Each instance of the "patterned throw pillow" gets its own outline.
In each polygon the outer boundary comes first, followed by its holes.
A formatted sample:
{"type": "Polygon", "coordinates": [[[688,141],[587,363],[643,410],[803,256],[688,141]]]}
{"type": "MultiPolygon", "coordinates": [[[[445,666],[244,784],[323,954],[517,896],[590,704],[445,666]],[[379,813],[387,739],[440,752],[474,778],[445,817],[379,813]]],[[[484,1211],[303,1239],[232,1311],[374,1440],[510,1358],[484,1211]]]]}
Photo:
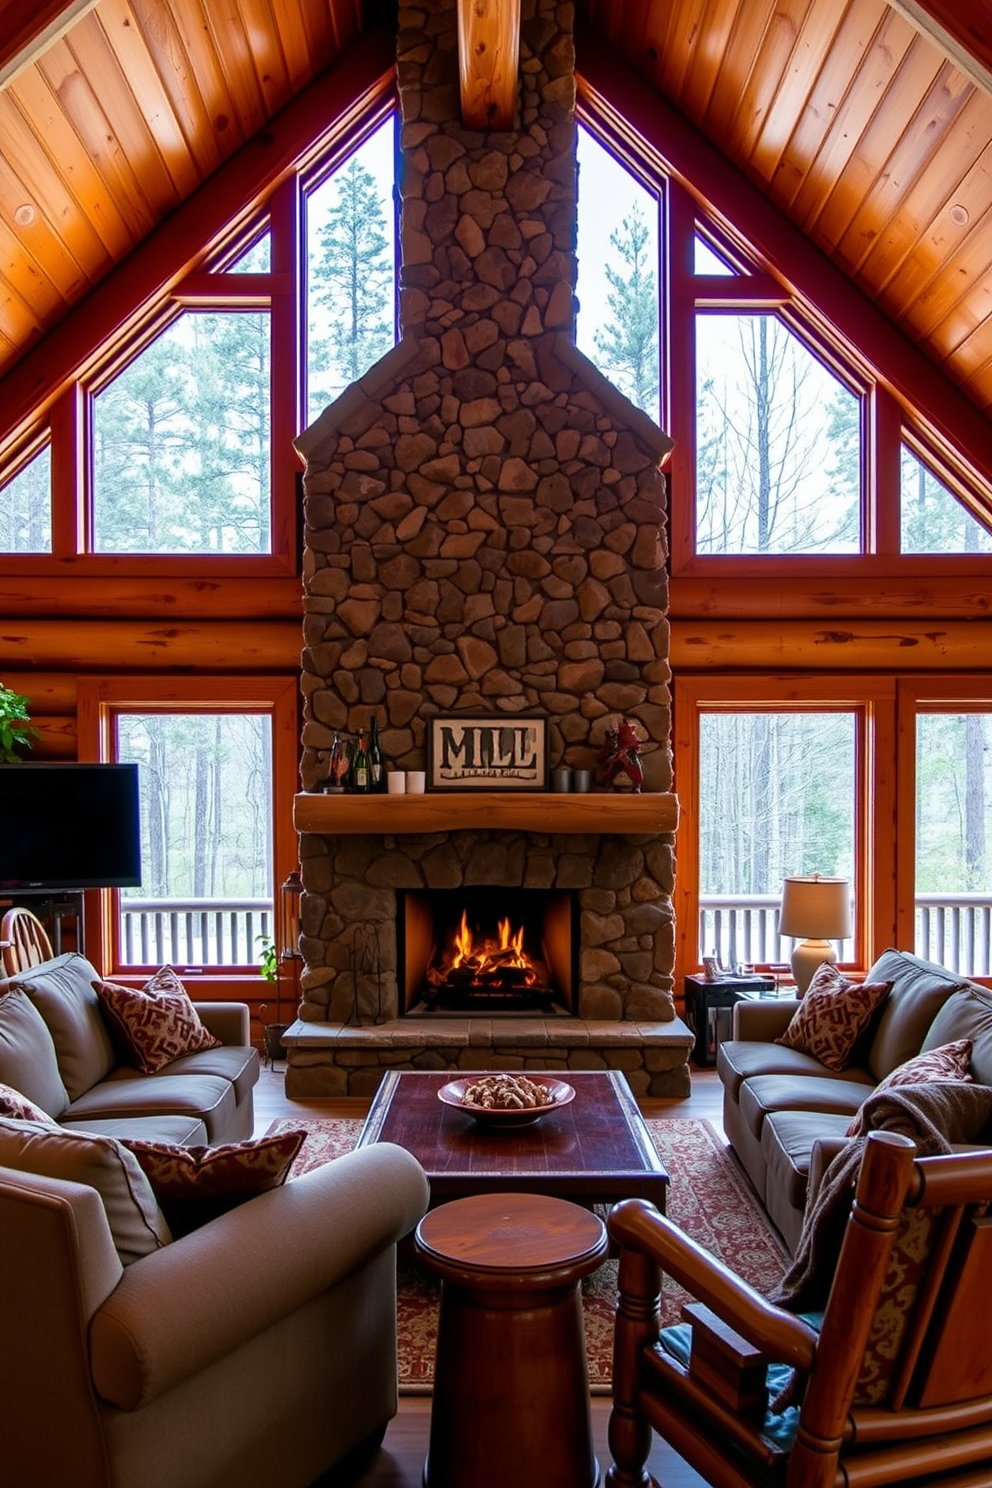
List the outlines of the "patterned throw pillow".
{"type": "Polygon", "coordinates": [[[867,1026],[873,1014],[887,996],[892,986],[891,981],[855,983],[843,977],[831,963],[824,963],[816,972],[804,997],[785,1032],[776,1042],[810,1055],[832,1070],[841,1071],[851,1062],[857,1040],[867,1026]]]}
{"type": "Polygon", "coordinates": [[[123,1137],[119,1141],[135,1156],[169,1222],[173,1235],[182,1235],[249,1198],[283,1185],[306,1137],[305,1129],[293,1129],[253,1141],[220,1145],[186,1147],[123,1137]]]}
{"type": "Polygon", "coordinates": [[[152,1074],[181,1056],[202,1050],[220,1047],[220,1042],[203,1025],[179,977],[171,967],[162,967],[141,990],[105,981],[96,981],[93,985],[113,1030],[120,1036],[134,1063],[143,1073],[152,1074]]]}
{"type": "MultiPolygon", "coordinates": [[[[969,1067],[973,1045],[971,1039],[961,1039],[922,1053],[903,1063],[882,1080],[876,1088],[876,1092],[893,1087],[937,1081],[967,1083],[973,1080],[969,1067]]],[[[862,1132],[860,1109],[847,1128],[846,1136],[859,1136],[862,1132]]]]}
{"type": "Polygon", "coordinates": [[[0,1118],[32,1121],[40,1124],[58,1127],[57,1123],[43,1110],[12,1087],[0,1082],[0,1118]]]}

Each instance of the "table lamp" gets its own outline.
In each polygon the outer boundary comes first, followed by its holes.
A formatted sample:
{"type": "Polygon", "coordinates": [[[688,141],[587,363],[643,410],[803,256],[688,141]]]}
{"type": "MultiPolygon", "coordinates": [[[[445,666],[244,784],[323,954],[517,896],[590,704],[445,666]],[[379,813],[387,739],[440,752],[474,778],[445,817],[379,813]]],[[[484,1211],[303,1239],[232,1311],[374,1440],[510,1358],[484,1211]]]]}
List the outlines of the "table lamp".
{"type": "Polygon", "coordinates": [[[837,951],[830,941],[841,941],[851,935],[850,880],[827,878],[815,874],[811,876],[785,877],[783,885],[779,930],[781,935],[800,940],[793,950],[791,964],[799,998],[804,995],[815,972],[825,962],[834,963],[838,958],[837,951]]]}

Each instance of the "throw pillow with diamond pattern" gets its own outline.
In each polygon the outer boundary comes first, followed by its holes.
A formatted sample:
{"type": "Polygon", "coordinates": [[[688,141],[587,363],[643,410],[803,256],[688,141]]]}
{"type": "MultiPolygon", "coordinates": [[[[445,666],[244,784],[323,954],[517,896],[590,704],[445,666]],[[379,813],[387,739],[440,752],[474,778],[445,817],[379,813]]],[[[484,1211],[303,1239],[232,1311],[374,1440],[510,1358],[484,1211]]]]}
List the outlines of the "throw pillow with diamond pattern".
{"type": "Polygon", "coordinates": [[[186,1147],[134,1138],[121,1138],[119,1142],[133,1154],[148,1180],[175,1237],[184,1235],[251,1197],[283,1185],[306,1137],[305,1129],[293,1129],[242,1143],[186,1147]]]}
{"type": "Polygon", "coordinates": [[[852,1061],[857,1042],[876,1010],[888,995],[892,981],[855,983],[842,976],[831,963],[824,963],[816,972],[804,997],[786,1030],[775,1042],[810,1055],[832,1070],[841,1071],[852,1061]]]}
{"type": "Polygon", "coordinates": [[[112,1030],[118,1035],[135,1066],[146,1074],[154,1073],[181,1056],[220,1046],[220,1042],[203,1025],[179,977],[171,967],[162,967],[140,990],[103,980],[92,983],[112,1030]]]}

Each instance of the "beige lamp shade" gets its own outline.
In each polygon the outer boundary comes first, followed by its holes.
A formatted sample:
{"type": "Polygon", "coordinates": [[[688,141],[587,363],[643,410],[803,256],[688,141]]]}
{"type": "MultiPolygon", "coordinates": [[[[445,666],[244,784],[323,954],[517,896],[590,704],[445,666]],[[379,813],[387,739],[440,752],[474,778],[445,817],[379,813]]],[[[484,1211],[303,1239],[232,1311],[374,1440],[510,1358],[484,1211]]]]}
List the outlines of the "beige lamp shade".
{"type": "Polygon", "coordinates": [[[852,932],[849,880],[813,876],[789,877],[784,879],[779,929],[781,935],[800,940],[792,955],[792,968],[799,995],[804,994],[814,973],[821,964],[837,961],[837,950],[828,942],[845,940],[852,932]]]}

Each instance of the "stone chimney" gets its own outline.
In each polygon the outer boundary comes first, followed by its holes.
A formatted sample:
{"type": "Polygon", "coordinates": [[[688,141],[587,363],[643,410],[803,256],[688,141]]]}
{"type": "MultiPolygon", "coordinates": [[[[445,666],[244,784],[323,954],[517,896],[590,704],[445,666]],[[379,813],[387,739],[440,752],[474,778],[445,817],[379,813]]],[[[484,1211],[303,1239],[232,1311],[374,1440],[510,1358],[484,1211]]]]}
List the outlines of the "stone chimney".
{"type": "MultiPolygon", "coordinates": [[[[400,111],[400,343],[296,440],[306,463],[303,790],[312,792],[325,777],[333,731],[358,729],[378,710],[385,756],[399,768],[425,768],[425,721],[437,712],[547,713],[551,762],[592,767],[608,726],[626,715],[645,739],[645,789],[672,789],[663,460],[672,442],[599,373],[573,345],[577,174],[572,4],[523,0],[518,128],[506,133],[476,133],[461,125],[455,4],[438,2],[400,8],[397,59],[400,111]]],[[[305,834],[302,840],[304,957],[302,1020],[344,1022],[361,1001],[352,946],[359,925],[377,925],[386,1016],[396,1015],[394,890],[468,883],[565,885],[580,892],[583,927],[578,1011],[584,1019],[673,1019],[673,839],[460,832],[445,837],[340,837],[305,834]]]]}

